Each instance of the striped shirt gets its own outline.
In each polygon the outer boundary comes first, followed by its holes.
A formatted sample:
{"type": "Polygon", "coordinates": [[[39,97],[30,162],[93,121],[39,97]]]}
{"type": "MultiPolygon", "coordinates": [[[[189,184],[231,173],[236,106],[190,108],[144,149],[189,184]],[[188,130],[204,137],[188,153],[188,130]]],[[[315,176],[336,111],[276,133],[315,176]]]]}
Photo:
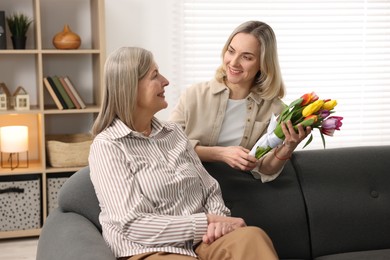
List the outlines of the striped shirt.
{"type": "Polygon", "coordinates": [[[200,241],[207,230],[207,220],[206,213],[221,215],[230,215],[230,211],[224,204],[218,182],[208,174],[181,128],[174,123],[163,122],[154,117],[152,121],[152,132],[148,138],[130,129],[120,119],[115,119],[112,125],[96,136],[90,149],[89,162],[91,173],[91,177],[101,208],[99,219],[102,225],[103,235],[106,242],[117,257],[130,256],[143,253],[160,251],[196,256],[193,250],[193,246],[200,241]]]}

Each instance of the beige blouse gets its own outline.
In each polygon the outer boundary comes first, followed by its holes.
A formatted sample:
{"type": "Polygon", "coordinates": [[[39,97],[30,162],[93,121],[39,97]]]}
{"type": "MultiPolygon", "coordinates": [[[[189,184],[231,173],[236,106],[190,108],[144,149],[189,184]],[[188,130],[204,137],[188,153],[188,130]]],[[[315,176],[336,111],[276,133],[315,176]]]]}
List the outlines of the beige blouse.
{"type": "MultiPolygon", "coordinates": [[[[230,91],[226,85],[213,79],[213,80],[196,84],[190,87],[182,94],[178,103],[171,114],[169,120],[180,124],[190,140],[192,145],[213,146],[217,145],[217,143],[225,113],[230,91]]],[[[284,106],[283,102],[279,99],[267,100],[262,99],[258,94],[251,92],[247,97],[246,108],[247,106],[247,113],[245,127],[242,139],[240,145],[250,150],[258,139],[266,132],[272,113],[278,115],[282,110],[284,106]]]]}

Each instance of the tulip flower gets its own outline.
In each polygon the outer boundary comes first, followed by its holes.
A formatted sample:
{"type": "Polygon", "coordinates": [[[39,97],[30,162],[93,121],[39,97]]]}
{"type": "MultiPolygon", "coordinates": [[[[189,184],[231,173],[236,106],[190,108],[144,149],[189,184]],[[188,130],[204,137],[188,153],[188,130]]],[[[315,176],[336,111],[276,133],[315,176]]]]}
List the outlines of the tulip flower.
{"type": "MultiPolygon", "coordinates": [[[[290,120],[296,130],[298,125],[300,124],[304,127],[310,126],[314,129],[319,129],[324,148],[325,148],[325,140],[324,135],[333,136],[335,130],[339,130],[342,125],[341,121],[344,117],[334,116],[328,116],[335,111],[332,111],[337,104],[337,100],[325,99],[320,99],[314,91],[303,95],[294,101],[282,111],[278,118],[274,115],[272,115],[269,125],[267,129],[267,133],[260,138],[249,153],[259,159],[278,145],[282,143],[285,137],[281,127],[282,123],[290,120]]],[[[303,147],[304,148],[312,141],[313,135],[311,134],[307,142],[303,147]]]]}
{"type": "Polygon", "coordinates": [[[302,100],[301,106],[306,106],[306,105],[315,101],[319,99],[319,98],[316,94],[315,92],[310,92],[312,93],[307,93],[301,96],[302,100]]]}
{"type": "Polygon", "coordinates": [[[335,100],[328,100],[330,101],[326,101],[323,106],[322,109],[330,111],[331,110],[337,105],[337,101],[335,100]]]}
{"type": "Polygon", "coordinates": [[[303,117],[306,117],[315,113],[321,109],[324,104],[324,101],[322,100],[317,100],[312,103],[308,105],[303,109],[302,114],[303,117]]]}
{"type": "Polygon", "coordinates": [[[340,121],[344,118],[343,117],[337,116],[332,116],[330,117],[329,117],[322,122],[320,129],[321,133],[322,133],[329,136],[333,136],[335,130],[340,130],[341,125],[342,127],[342,122],[340,121]]]}

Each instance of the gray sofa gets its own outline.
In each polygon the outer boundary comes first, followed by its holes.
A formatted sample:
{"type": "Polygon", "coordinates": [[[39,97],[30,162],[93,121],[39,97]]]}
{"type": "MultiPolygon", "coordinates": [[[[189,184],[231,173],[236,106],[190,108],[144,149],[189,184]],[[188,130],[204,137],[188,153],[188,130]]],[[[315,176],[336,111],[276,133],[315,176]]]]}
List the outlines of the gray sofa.
{"type": "MultiPolygon", "coordinates": [[[[234,216],[244,217],[248,225],[255,225],[264,229],[271,237],[281,259],[353,260],[368,260],[390,259],[390,146],[373,146],[301,151],[295,152],[292,158],[286,165],[281,175],[275,181],[264,184],[252,178],[249,173],[234,170],[222,163],[205,163],[205,167],[220,183],[225,201],[234,216]]],[[[66,260],[82,259],[101,260],[115,259],[101,236],[101,227],[98,220],[99,209],[98,202],[89,178],[89,170],[87,166],[71,176],[61,189],[59,196],[59,208],[50,214],[43,227],[38,245],[37,260],[66,260]]]]}

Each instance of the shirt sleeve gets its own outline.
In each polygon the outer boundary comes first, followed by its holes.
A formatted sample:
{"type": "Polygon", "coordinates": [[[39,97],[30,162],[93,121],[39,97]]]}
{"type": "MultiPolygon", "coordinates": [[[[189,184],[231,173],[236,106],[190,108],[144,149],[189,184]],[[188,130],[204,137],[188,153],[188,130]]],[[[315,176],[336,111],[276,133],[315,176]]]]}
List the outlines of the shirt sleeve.
{"type": "MultiPolygon", "coordinates": [[[[187,91],[185,91],[181,95],[177,104],[172,111],[168,119],[168,121],[174,122],[181,126],[182,130],[186,132],[188,135],[188,128],[186,131],[186,125],[187,121],[186,116],[186,108],[187,104],[186,100],[187,96],[187,91]]],[[[192,139],[189,140],[193,148],[200,144],[200,140],[192,139]]]]}
{"type": "Polygon", "coordinates": [[[155,212],[153,203],[144,196],[137,180],[136,173],[132,172],[126,159],[127,154],[121,149],[121,143],[107,140],[95,140],[90,149],[89,161],[91,172],[91,177],[99,202],[102,211],[100,215],[100,221],[103,227],[103,231],[114,233],[119,232],[129,240],[143,245],[147,247],[171,246],[182,245],[189,241],[196,243],[200,241],[207,230],[207,217],[205,213],[201,213],[184,216],[174,216],[160,215],[155,212]]]}
{"type": "Polygon", "coordinates": [[[262,157],[256,167],[252,170],[251,171],[252,176],[256,179],[260,179],[262,183],[270,182],[274,180],[280,175],[283,170],[284,166],[277,172],[276,173],[271,175],[267,174],[261,173],[259,169],[261,167],[263,160],[270,154],[268,153],[262,157]]]}

